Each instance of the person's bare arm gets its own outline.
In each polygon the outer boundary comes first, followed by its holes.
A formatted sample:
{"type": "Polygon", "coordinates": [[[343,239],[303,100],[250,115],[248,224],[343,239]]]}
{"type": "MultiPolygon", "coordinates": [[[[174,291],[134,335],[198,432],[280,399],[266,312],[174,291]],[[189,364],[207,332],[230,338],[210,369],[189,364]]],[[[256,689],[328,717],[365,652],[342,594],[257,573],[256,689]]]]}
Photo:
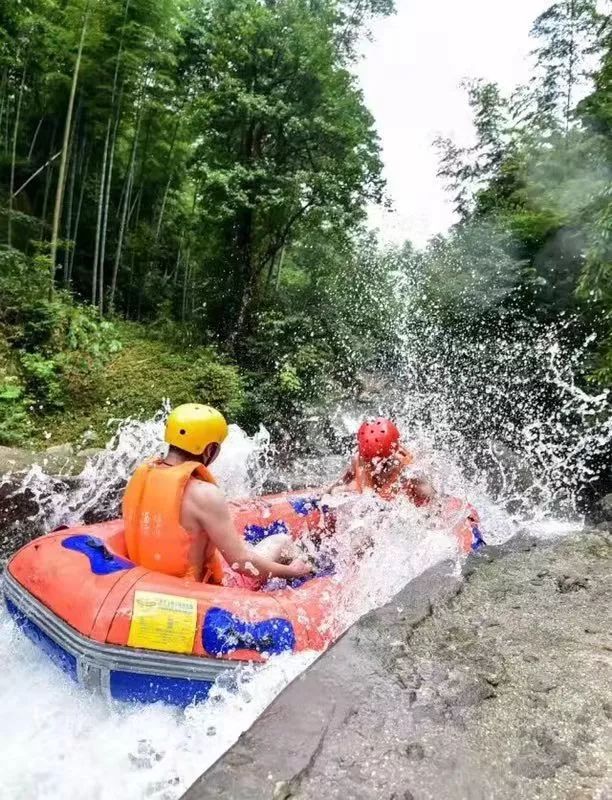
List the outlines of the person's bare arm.
{"type": "Polygon", "coordinates": [[[298,558],[288,565],[282,565],[267,558],[248,545],[236,532],[226,499],[218,488],[209,484],[200,483],[192,486],[189,498],[198,522],[225,559],[234,569],[242,574],[260,577],[265,580],[271,577],[292,578],[305,576],[311,572],[311,567],[298,558]]]}
{"type": "Polygon", "coordinates": [[[342,477],[335,481],[326,491],[327,494],[335,494],[341,491],[346,491],[347,488],[355,478],[355,470],[353,464],[351,464],[344,473],[342,477]]]}

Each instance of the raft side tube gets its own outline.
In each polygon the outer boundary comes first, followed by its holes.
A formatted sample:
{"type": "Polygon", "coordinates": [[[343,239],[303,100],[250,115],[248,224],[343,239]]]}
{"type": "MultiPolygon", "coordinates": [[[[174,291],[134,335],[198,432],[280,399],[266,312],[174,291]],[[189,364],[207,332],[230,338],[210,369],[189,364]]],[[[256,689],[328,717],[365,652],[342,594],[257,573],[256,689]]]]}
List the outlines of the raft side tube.
{"type": "Polygon", "coordinates": [[[7,609],[24,633],[48,655],[54,663],[85,688],[119,700],[141,702],[163,701],[184,707],[195,699],[204,699],[219,675],[234,673],[242,664],[232,661],[179,655],[134,648],[119,647],[95,642],[80,634],[24,589],[9,573],[5,572],[1,583],[7,609]]]}

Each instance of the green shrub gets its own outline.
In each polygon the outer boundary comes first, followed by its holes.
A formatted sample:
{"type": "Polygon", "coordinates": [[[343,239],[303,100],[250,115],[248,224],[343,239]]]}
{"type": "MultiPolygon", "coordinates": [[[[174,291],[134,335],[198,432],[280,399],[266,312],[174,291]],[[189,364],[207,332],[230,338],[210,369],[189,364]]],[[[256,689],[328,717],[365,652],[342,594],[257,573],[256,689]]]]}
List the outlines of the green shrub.
{"type": "Polygon", "coordinates": [[[31,425],[23,390],[14,379],[8,378],[0,382],[0,446],[17,446],[25,444],[31,432],[31,425]]]}
{"type": "Polygon", "coordinates": [[[27,393],[37,411],[57,410],[63,408],[64,402],[64,387],[60,368],[53,359],[47,359],[35,353],[22,353],[19,359],[27,393]]]}
{"type": "Polygon", "coordinates": [[[245,403],[245,393],[243,381],[236,366],[220,363],[214,360],[212,354],[208,353],[196,361],[191,369],[193,375],[196,392],[196,399],[220,409],[231,421],[239,418],[244,409],[245,403]]]}
{"type": "Polygon", "coordinates": [[[56,291],[49,297],[49,259],[44,255],[28,258],[13,250],[0,250],[0,386],[4,394],[0,412],[1,438],[3,442],[19,443],[46,427],[48,414],[56,415],[64,409],[95,398],[102,369],[108,360],[120,347],[115,328],[111,323],[100,320],[94,309],[78,305],[67,292],[56,291]]]}
{"type": "Polygon", "coordinates": [[[88,429],[96,434],[96,443],[103,444],[108,438],[108,421],[130,417],[145,419],[155,414],[166,399],[173,405],[188,402],[200,401],[216,406],[233,422],[240,418],[245,404],[245,391],[242,378],[234,365],[222,362],[213,350],[205,348],[191,348],[184,353],[161,340],[144,338],[144,328],[136,324],[120,323],[117,327],[117,335],[121,337],[122,345],[97,372],[85,374],[80,370],[69,371],[64,361],[62,365],[64,377],[68,384],[65,410],[41,421],[51,433],[54,441],[75,441],[88,429]]]}

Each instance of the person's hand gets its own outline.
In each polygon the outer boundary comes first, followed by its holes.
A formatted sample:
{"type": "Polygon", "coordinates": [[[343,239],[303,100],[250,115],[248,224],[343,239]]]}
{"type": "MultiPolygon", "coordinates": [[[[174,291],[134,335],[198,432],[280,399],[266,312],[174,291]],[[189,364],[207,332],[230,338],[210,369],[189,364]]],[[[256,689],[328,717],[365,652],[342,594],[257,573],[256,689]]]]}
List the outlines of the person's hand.
{"type": "Polygon", "coordinates": [[[289,578],[297,578],[304,577],[313,573],[314,570],[312,565],[299,558],[295,558],[287,568],[289,578]]]}

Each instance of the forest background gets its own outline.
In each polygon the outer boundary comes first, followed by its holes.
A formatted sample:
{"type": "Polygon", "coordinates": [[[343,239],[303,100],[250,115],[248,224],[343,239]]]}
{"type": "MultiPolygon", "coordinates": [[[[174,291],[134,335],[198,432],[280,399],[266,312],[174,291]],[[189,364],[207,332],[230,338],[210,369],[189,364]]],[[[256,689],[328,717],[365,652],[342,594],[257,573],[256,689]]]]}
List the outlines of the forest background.
{"type": "Polygon", "coordinates": [[[612,385],[612,30],[610,8],[589,0],[560,0],[535,20],[532,81],[506,97],[495,84],[476,79],[465,84],[477,138],[470,148],[439,139],[440,171],[454,199],[459,222],[418,252],[408,241],[401,247],[382,246],[367,224],[368,206],[386,201],[379,141],[353,71],[360,45],[374,16],[394,13],[390,0],[9,0],[0,9],[0,445],[39,445],[70,441],[105,442],[108,419],[152,415],[165,397],[173,403],[198,399],[218,406],[232,419],[252,430],[259,422],[296,433],[296,424],[314,409],[358,393],[364,374],[392,372],[401,355],[407,286],[432,325],[463,342],[470,338],[495,348],[500,333],[555,324],[570,347],[591,337],[578,366],[580,382],[605,387],[612,385]]]}

